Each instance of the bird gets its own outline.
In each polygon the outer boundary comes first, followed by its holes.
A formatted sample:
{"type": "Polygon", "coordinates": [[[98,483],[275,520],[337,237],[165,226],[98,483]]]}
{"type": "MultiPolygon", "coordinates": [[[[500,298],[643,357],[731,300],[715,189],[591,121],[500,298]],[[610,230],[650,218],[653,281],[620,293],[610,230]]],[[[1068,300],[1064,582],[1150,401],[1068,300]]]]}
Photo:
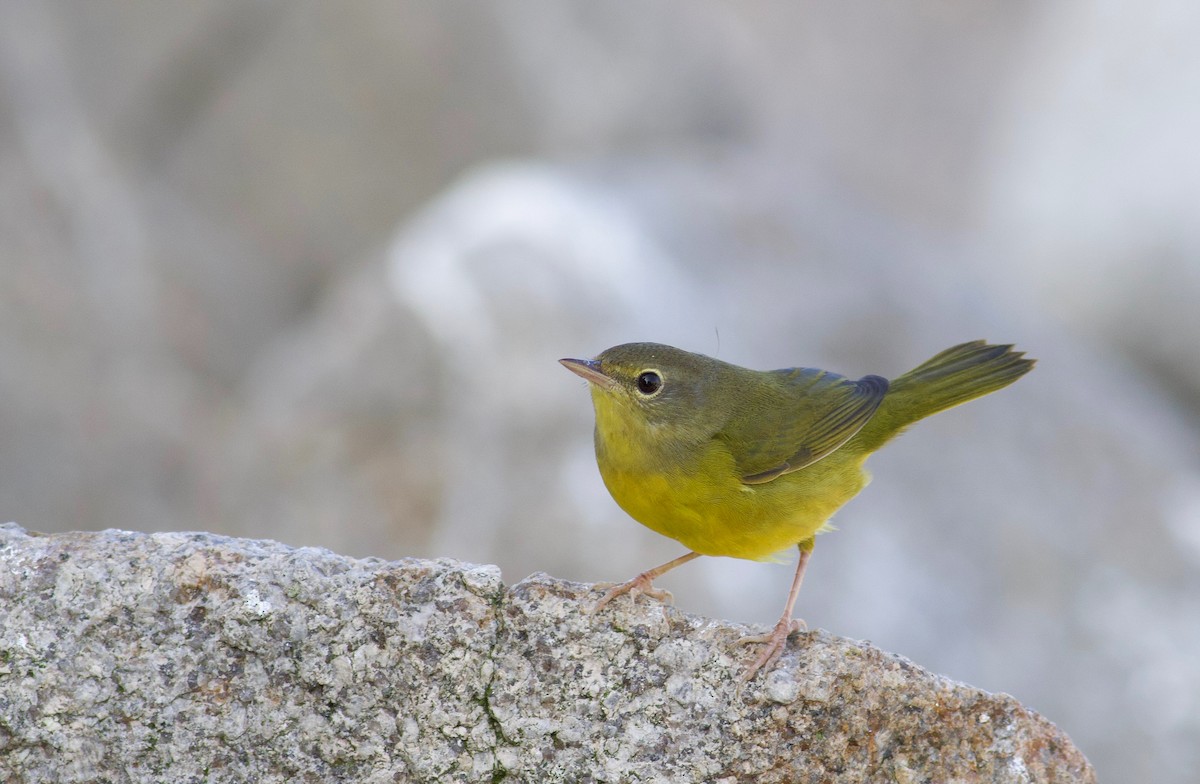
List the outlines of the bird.
{"type": "Polygon", "coordinates": [[[637,522],[684,545],[689,552],[612,587],[591,610],[595,612],[626,592],[669,601],[671,595],[652,586],[656,578],[703,555],[769,561],[792,547],[799,547],[799,558],[783,612],[770,634],[744,636],[739,643],[761,643],[765,647],[740,676],[743,685],[779,660],[792,633],[806,627],[792,615],[817,534],[830,530],[829,518],[864,488],[870,478],[863,465],[869,456],[917,420],[1003,388],[1030,371],[1035,362],[1009,344],[994,345],[978,339],[949,348],[893,380],[871,374],[855,380],[833,372],[802,366],[760,372],[663,344],[643,342],[613,346],[592,359],[561,358],[560,363],[589,383],[595,414],[594,447],[601,478],[617,504],[637,522]]]}

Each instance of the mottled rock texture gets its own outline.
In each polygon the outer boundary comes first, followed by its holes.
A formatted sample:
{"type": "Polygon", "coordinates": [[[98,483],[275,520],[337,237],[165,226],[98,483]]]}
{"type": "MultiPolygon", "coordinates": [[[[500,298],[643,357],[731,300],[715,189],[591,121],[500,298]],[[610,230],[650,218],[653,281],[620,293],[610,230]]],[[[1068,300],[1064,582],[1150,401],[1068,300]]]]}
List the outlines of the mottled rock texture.
{"type": "Polygon", "coordinates": [[[515,782],[1093,782],[1092,768],[1061,731],[1008,696],[990,694],[931,674],[901,657],[820,631],[796,635],[776,669],[739,692],[735,682],[749,651],[732,645],[745,628],[678,613],[647,600],[620,600],[594,617],[585,611],[597,596],[589,587],[537,575],[507,588],[497,568],[446,561],[351,559],[320,550],[203,534],[103,532],[42,536],[0,525],[0,781],[515,782]]]}

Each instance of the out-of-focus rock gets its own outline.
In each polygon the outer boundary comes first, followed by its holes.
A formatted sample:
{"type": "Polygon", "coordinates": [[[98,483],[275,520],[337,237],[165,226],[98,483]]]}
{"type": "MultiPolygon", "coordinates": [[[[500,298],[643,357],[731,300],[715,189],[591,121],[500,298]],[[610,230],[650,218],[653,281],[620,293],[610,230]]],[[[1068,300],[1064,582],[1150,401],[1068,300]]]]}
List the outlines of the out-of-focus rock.
{"type": "Polygon", "coordinates": [[[732,643],[747,630],[648,605],[619,601],[599,617],[585,611],[594,594],[585,586],[535,576],[507,590],[496,568],[440,561],[353,560],[321,550],[198,534],[135,534],[116,531],[38,537],[9,524],[0,528],[0,773],[6,780],[125,781],[196,779],[366,781],[722,781],[786,782],[823,779],[1062,784],[1095,782],[1092,769],[1064,733],[1011,698],[950,681],[871,646],[819,632],[802,633],[773,671],[739,691],[736,680],[744,650],[732,643]]]}
{"type": "Polygon", "coordinates": [[[1031,302],[1122,355],[1123,359],[1158,380],[1198,418],[1200,396],[1200,310],[1192,305],[1200,296],[1200,158],[1192,141],[1200,135],[1200,104],[1177,97],[1200,93],[1200,55],[1191,44],[1200,34],[1200,12],[1193,3],[1171,0],[1147,7],[1132,3],[1105,9],[1088,2],[1067,3],[1046,12],[1024,43],[1022,56],[1015,59],[1009,88],[996,96],[999,111],[981,160],[986,170],[976,208],[993,270],[1027,290],[1031,302]]]}

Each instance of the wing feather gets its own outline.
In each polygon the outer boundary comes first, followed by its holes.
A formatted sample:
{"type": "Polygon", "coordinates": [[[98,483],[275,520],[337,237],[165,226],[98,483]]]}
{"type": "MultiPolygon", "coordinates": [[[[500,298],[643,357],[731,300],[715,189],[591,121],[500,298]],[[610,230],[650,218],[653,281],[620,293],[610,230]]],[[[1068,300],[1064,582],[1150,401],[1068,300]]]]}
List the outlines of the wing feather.
{"type": "Polygon", "coordinates": [[[736,461],[744,483],[760,484],[817,462],[837,449],[856,434],[874,414],[886,394],[889,382],[882,377],[870,375],[856,381],[831,372],[809,368],[791,368],[765,373],[769,382],[758,405],[751,405],[730,420],[719,436],[725,439],[736,461]]]}

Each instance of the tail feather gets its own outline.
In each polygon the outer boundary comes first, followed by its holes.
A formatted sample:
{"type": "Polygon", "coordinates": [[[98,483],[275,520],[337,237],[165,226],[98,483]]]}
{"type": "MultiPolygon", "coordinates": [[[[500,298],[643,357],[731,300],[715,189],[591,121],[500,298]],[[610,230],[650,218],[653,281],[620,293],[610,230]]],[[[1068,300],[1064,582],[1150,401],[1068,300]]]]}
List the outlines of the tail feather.
{"type": "Polygon", "coordinates": [[[1024,358],[1024,352],[1014,351],[1012,345],[994,345],[978,340],[949,348],[892,381],[887,394],[875,415],[859,434],[866,450],[872,451],[913,423],[925,417],[1003,388],[1030,371],[1036,360],[1024,358]]]}

